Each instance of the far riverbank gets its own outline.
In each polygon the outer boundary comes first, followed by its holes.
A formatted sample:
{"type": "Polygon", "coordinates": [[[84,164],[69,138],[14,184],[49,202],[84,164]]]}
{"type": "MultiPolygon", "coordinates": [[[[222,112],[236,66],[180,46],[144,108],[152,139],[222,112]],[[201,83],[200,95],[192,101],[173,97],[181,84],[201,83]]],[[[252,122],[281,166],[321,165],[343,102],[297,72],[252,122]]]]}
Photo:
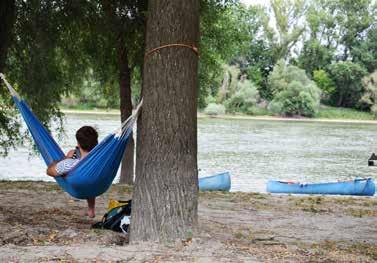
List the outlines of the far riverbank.
{"type": "MultiPolygon", "coordinates": [[[[372,119],[364,119],[353,119],[348,117],[344,118],[325,118],[321,117],[307,118],[303,117],[297,118],[286,117],[270,116],[267,115],[253,116],[242,114],[235,114],[213,115],[209,115],[199,112],[198,113],[198,118],[214,118],[223,119],[246,120],[276,121],[302,122],[311,122],[334,123],[351,123],[358,124],[356,123],[365,124],[377,124],[377,120],[370,118],[372,119]]],[[[115,116],[120,116],[120,112],[114,109],[106,110],[101,110],[95,109],[89,110],[67,109],[62,109],[62,112],[66,114],[73,114],[94,115],[92,114],[115,116]]]]}

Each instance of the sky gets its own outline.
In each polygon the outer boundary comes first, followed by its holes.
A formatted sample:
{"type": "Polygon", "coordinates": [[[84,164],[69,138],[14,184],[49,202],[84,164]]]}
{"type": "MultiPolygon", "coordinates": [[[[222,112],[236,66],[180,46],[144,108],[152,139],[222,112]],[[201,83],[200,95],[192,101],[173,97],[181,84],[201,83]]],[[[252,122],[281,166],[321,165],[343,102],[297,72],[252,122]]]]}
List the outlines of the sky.
{"type": "Polygon", "coordinates": [[[267,5],[269,2],[269,0],[240,0],[240,2],[247,4],[245,5],[258,4],[267,5]]]}

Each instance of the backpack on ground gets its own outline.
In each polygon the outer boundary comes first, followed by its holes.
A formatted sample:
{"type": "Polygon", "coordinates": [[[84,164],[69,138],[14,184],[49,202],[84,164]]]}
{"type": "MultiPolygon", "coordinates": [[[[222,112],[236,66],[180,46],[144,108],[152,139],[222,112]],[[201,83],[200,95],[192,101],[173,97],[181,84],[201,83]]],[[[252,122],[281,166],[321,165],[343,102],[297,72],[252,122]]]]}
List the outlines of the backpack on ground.
{"type": "Polygon", "coordinates": [[[127,233],[129,228],[131,212],[131,200],[125,201],[118,201],[110,200],[109,205],[109,209],[107,213],[103,217],[101,222],[96,223],[92,225],[92,228],[101,229],[109,229],[118,232],[122,232],[127,233]]]}

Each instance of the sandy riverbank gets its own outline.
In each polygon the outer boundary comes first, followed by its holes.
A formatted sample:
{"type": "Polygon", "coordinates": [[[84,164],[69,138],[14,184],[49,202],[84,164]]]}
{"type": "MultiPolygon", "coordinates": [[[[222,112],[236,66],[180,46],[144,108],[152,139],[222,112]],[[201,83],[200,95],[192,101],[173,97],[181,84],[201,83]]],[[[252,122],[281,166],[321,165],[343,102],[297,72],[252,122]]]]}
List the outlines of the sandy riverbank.
{"type": "Polygon", "coordinates": [[[108,193],[98,198],[97,217],[93,220],[84,216],[86,201],[76,201],[58,189],[57,184],[44,182],[17,182],[1,181],[0,186],[0,262],[104,262],[274,262],[377,262],[377,199],[365,197],[335,197],[275,195],[251,193],[208,193],[200,195],[199,216],[200,227],[192,241],[178,241],[174,244],[166,246],[154,244],[128,245],[126,236],[109,231],[95,230],[90,229],[91,224],[101,219],[109,198],[122,199],[132,198],[130,189],[115,184],[108,193]]]}

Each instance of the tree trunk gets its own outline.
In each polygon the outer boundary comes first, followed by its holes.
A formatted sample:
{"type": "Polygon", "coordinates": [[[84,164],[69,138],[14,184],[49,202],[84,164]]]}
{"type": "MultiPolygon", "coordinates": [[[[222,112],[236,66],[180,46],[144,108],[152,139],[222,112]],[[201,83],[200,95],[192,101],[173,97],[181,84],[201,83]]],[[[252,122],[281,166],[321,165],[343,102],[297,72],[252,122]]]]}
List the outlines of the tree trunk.
{"type": "MultiPolygon", "coordinates": [[[[169,47],[156,51],[145,58],[142,93],[144,102],[138,124],[136,174],[130,237],[131,242],[140,241],[169,241],[188,238],[197,225],[198,183],[197,158],[197,98],[198,76],[198,57],[191,49],[183,47],[169,47]]],[[[198,0],[177,0],[173,1],[159,0],[149,0],[146,40],[146,51],[163,45],[179,43],[197,46],[199,37],[199,5],[198,0]]]]}
{"type": "Polygon", "coordinates": [[[343,96],[344,98],[343,93],[344,92],[340,91],[337,103],[337,105],[336,103],[337,107],[339,107],[343,106],[343,96]]]}
{"type": "Polygon", "coordinates": [[[0,72],[3,72],[5,66],[9,45],[10,47],[13,29],[15,17],[15,0],[3,0],[1,1],[0,2],[0,72]]]}
{"type": "MultiPolygon", "coordinates": [[[[119,56],[119,72],[120,94],[120,103],[121,121],[122,123],[131,115],[132,111],[131,88],[131,70],[129,66],[129,63],[127,54],[127,50],[124,46],[124,41],[120,41],[119,56]]],[[[120,179],[119,183],[124,184],[132,185],[134,177],[134,141],[133,136],[130,136],[128,140],[127,147],[123,156],[121,167],[121,172],[120,179]]]]}

